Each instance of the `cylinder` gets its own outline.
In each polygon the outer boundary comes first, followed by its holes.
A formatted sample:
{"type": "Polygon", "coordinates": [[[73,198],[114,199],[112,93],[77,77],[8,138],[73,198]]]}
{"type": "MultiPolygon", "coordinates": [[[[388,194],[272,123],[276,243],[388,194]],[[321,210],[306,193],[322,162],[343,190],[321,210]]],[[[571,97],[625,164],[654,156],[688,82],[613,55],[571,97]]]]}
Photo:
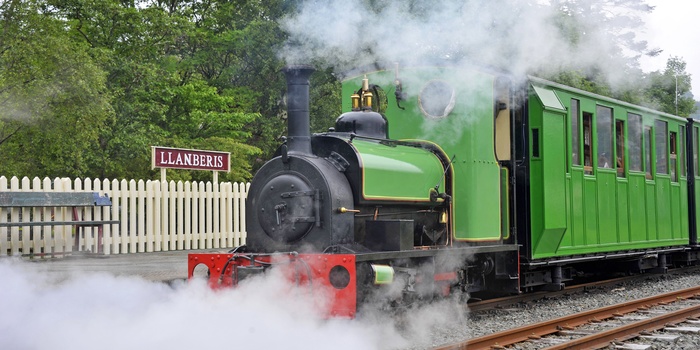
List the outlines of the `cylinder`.
{"type": "Polygon", "coordinates": [[[283,70],[286,76],[287,84],[288,137],[287,139],[289,152],[294,153],[311,154],[310,129],[309,98],[309,77],[314,71],[313,67],[306,65],[287,66],[283,70]]]}

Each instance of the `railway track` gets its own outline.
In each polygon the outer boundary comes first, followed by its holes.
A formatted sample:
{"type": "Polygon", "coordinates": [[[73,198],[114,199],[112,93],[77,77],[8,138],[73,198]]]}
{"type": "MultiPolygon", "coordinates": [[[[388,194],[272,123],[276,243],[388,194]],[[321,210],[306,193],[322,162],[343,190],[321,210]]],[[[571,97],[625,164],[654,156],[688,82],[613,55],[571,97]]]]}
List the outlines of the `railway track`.
{"type": "Polygon", "coordinates": [[[687,267],[672,268],[665,272],[637,274],[614,278],[611,278],[589,282],[567,285],[563,290],[557,291],[546,291],[526,293],[497,298],[471,301],[467,304],[470,312],[509,307],[513,305],[539,300],[545,298],[552,298],[579,293],[583,293],[601,288],[610,287],[643,279],[647,279],[654,276],[666,276],[678,273],[700,273],[700,266],[685,266],[687,267]]]}
{"type": "Polygon", "coordinates": [[[655,331],[668,325],[683,322],[691,318],[700,316],[700,303],[697,299],[700,294],[700,286],[681,290],[610,306],[574,314],[551,320],[471,339],[461,342],[435,348],[435,350],[474,349],[498,349],[524,342],[535,341],[539,342],[537,348],[558,349],[588,349],[605,347],[614,341],[622,341],[636,337],[645,332],[655,331]],[[578,327],[593,323],[598,323],[618,318],[622,322],[618,325],[601,331],[580,331],[578,327]],[[678,307],[673,310],[656,309],[650,312],[650,307],[667,305],[675,302],[678,307]],[[634,312],[643,312],[646,316],[624,317],[634,312]],[[557,334],[556,338],[542,339],[557,334]],[[678,301],[685,301],[682,306],[678,301]]]}
{"type": "Polygon", "coordinates": [[[621,283],[633,281],[642,278],[647,278],[653,274],[646,274],[644,275],[635,275],[579,284],[567,286],[562,290],[558,291],[547,291],[527,293],[511,296],[476,301],[468,303],[468,307],[471,312],[506,307],[520,303],[524,303],[541,299],[546,298],[558,297],[564,295],[569,295],[577,293],[582,293],[597,288],[608,287],[617,285],[621,283]]]}

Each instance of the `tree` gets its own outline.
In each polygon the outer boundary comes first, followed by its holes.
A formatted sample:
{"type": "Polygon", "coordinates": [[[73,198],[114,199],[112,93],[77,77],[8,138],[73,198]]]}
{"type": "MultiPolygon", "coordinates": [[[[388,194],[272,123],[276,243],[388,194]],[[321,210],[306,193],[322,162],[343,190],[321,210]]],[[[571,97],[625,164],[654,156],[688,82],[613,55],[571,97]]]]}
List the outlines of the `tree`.
{"type": "Polygon", "coordinates": [[[200,75],[210,84],[221,90],[230,89],[237,92],[238,96],[244,97],[247,108],[261,116],[243,125],[250,132],[246,140],[248,144],[253,145],[261,150],[261,154],[253,154],[247,158],[253,165],[253,170],[257,169],[276,149],[285,130],[284,109],[282,98],[287,86],[281,72],[284,62],[278,55],[279,49],[286,37],[280,28],[277,21],[286,11],[285,2],[280,0],[251,1],[239,0],[237,1],[213,1],[193,2],[191,6],[191,16],[194,26],[188,37],[188,44],[181,53],[185,65],[192,67],[192,71],[200,75]]]}
{"type": "Polygon", "coordinates": [[[552,80],[588,91],[610,96],[633,103],[641,103],[644,98],[642,79],[644,75],[639,66],[639,58],[644,55],[655,56],[659,54],[659,49],[649,47],[647,42],[638,38],[636,34],[644,24],[641,18],[644,14],[652,12],[654,8],[644,1],[630,0],[555,0],[551,5],[558,9],[553,20],[560,37],[564,39],[559,55],[566,57],[560,64],[545,66],[538,69],[537,74],[552,80]]]}
{"type": "Polygon", "coordinates": [[[694,99],[691,92],[691,76],[685,71],[686,67],[686,63],[683,59],[673,56],[668,59],[664,72],[657,71],[650,73],[648,77],[649,85],[647,92],[648,99],[651,107],[667,113],[687,117],[696,112],[696,108],[694,99]]]}
{"type": "MultiPolygon", "coordinates": [[[[100,135],[100,147],[94,158],[94,169],[101,169],[100,177],[120,177],[147,178],[156,175],[150,168],[150,146],[156,145],[192,148],[211,146],[213,150],[231,152],[233,173],[221,175],[221,179],[240,181],[251,177],[248,159],[260,151],[246,142],[250,135],[244,128],[261,115],[252,101],[256,95],[245,88],[231,84],[230,74],[238,57],[236,51],[229,55],[219,49],[236,42],[230,32],[212,27],[202,30],[200,23],[218,23],[216,17],[220,8],[234,9],[236,4],[258,4],[254,1],[166,1],[136,0],[132,1],[52,0],[52,9],[58,17],[68,19],[73,36],[91,46],[93,54],[108,74],[108,89],[114,97],[115,120],[100,135]],[[210,49],[214,54],[200,55],[210,49]]],[[[171,179],[203,180],[211,176],[205,173],[180,170],[171,172],[171,179]]]]}
{"type": "Polygon", "coordinates": [[[64,29],[64,22],[45,13],[42,1],[34,0],[22,1],[14,0],[0,4],[0,102],[0,150],[3,160],[0,164],[0,172],[6,175],[67,176],[85,176],[90,174],[90,152],[98,143],[99,129],[113,117],[109,96],[105,90],[105,72],[92,61],[86,45],[74,41],[64,29]]]}
{"type": "Polygon", "coordinates": [[[325,69],[316,71],[310,78],[310,126],[312,132],[324,132],[334,125],[336,119],[342,113],[341,108],[342,99],[341,92],[342,88],[340,83],[331,70],[332,69],[325,69]]]}

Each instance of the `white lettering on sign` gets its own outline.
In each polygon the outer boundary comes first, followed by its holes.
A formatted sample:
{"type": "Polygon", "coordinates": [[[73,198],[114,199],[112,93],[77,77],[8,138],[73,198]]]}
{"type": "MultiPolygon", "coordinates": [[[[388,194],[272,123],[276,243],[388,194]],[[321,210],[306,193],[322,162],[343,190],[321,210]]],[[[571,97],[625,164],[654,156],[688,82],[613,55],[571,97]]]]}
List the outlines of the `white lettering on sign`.
{"type": "Polygon", "coordinates": [[[153,168],[174,168],[200,170],[230,171],[230,153],[210,151],[181,149],[157,147],[153,147],[153,158],[152,162],[153,168]]]}

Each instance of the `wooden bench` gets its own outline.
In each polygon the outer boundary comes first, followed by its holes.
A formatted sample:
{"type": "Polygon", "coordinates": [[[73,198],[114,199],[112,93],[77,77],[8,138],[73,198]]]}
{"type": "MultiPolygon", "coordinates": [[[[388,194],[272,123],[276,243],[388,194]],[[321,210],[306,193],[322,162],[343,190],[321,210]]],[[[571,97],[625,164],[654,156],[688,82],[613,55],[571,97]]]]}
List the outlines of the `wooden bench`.
{"type": "MultiPolygon", "coordinates": [[[[19,209],[17,214],[11,214],[10,220],[15,220],[19,217],[19,221],[7,222],[0,222],[0,228],[5,227],[65,226],[70,225],[75,228],[75,250],[79,249],[80,229],[90,227],[96,227],[98,231],[97,239],[98,249],[97,253],[102,253],[103,226],[110,224],[120,224],[119,220],[82,220],[79,210],[86,210],[90,208],[99,208],[112,205],[109,197],[96,192],[41,192],[1,191],[0,196],[0,209],[11,208],[4,211],[0,210],[5,215],[10,214],[13,207],[19,209]],[[44,217],[43,210],[36,210],[32,208],[67,208],[72,209],[72,220],[53,220],[53,209],[49,218],[44,217]]],[[[43,255],[34,252],[33,255],[43,255]]]]}

